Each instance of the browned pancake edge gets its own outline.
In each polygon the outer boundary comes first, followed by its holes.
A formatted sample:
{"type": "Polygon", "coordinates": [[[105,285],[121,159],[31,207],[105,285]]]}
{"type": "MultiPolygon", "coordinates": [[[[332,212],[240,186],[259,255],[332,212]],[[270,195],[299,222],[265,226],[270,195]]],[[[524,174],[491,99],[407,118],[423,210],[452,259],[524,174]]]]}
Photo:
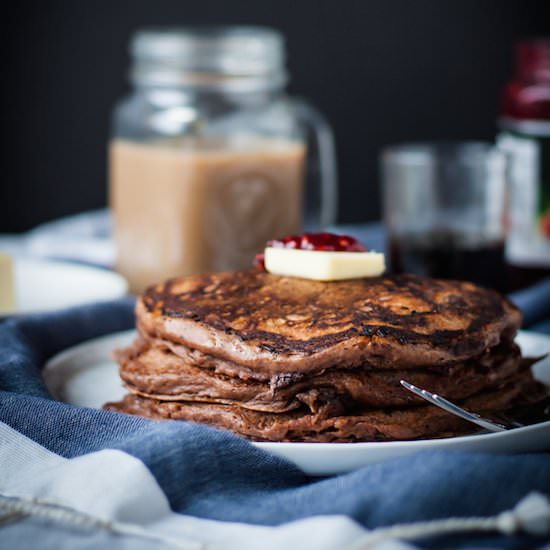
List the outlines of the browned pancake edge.
{"type": "MultiPolygon", "coordinates": [[[[249,410],[238,406],[207,403],[185,402],[165,402],[128,394],[121,402],[105,404],[105,409],[156,419],[163,419],[193,421],[224,429],[253,440],[268,441],[341,442],[408,440],[458,435],[480,430],[475,426],[433,405],[423,405],[416,407],[365,411],[343,416],[334,415],[322,410],[315,414],[308,414],[301,410],[275,414],[249,410]]],[[[532,379],[529,372],[515,380],[494,390],[481,393],[462,402],[465,408],[488,416],[494,411],[501,412],[513,405],[526,400],[541,399],[548,390],[532,379]]]]}
{"type": "Polygon", "coordinates": [[[472,361],[432,369],[386,370],[359,367],[343,369],[335,367],[310,375],[283,374],[266,381],[231,376],[212,368],[190,364],[157,341],[147,341],[140,339],[134,345],[119,353],[120,375],[129,391],[142,396],[165,400],[205,401],[239,405],[243,407],[261,411],[282,412],[298,408],[306,404],[313,413],[327,402],[339,401],[347,409],[371,407],[391,407],[422,403],[421,399],[400,386],[400,380],[405,379],[419,386],[452,399],[463,399],[488,388],[498,385],[505,379],[529,368],[534,360],[522,359],[518,348],[515,344],[498,346],[472,361]]]}
{"type": "Polygon", "coordinates": [[[410,275],[403,275],[325,283],[295,278],[275,276],[256,270],[190,276],[174,279],[147,289],[136,303],[137,328],[146,337],[165,339],[239,364],[270,373],[282,371],[306,372],[335,365],[358,366],[367,363],[375,367],[388,368],[393,364],[423,367],[465,360],[481,353],[505,339],[511,340],[521,323],[521,315],[517,308],[499,294],[466,282],[437,280],[410,275]]]}

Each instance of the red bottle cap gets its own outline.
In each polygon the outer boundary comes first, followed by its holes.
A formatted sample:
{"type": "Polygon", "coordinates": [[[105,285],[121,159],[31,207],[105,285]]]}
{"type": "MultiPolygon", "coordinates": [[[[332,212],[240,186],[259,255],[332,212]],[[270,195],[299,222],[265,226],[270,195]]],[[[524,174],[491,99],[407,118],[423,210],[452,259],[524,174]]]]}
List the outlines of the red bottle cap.
{"type": "Polygon", "coordinates": [[[501,113],[504,117],[520,120],[550,120],[550,38],[541,38],[521,41],[515,46],[515,70],[514,79],[507,83],[504,89],[502,98],[501,113]]]}
{"type": "Polygon", "coordinates": [[[541,38],[539,39],[525,40],[516,44],[515,51],[515,62],[516,78],[526,81],[545,82],[550,82],[550,39],[541,38]]]}

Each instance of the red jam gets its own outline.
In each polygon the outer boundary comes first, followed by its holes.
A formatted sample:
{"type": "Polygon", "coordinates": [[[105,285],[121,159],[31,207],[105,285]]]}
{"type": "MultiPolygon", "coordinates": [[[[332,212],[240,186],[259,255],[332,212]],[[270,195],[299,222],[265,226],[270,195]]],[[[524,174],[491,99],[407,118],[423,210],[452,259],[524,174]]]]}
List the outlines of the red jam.
{"type": "MultiPolygon", "coordinates": [[[[327,251],[364,252],[368,250],[358,240],[353,237],[346,235],[340,235],[332,233],[325,232],[321,233],[305,233],[301,235],[294,235],[268,241],[266,247],[308,250],[327,251]]],[[[265,270],[264,259],[264,253],[256,254],[254,262],[255,267],[265,270]]]]}

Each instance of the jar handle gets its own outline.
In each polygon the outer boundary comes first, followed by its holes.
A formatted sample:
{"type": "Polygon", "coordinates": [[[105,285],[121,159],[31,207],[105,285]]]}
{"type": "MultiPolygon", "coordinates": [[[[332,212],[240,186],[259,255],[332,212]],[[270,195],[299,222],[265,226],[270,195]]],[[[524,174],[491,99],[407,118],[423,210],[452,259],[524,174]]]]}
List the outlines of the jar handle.
{"type": "MultiPolygon", "coordinates": [[[[308,166],[315,165],[318,171],[317,177],[313,174],[306,174],[306,178],[310,179],[312,175],[317,179],[320,195],[317,199],[320,203],[316,209],[319,213],[317,224],[323,229],[335,224],[337,219],[338,195],[337,166],[335,144],[332,129],[323,114],[305,100],[299,98],[292,101],[298,119],[306,132],[308,147],[308,166]]],[[[308,221],[307,203],[306,204],[306,230],[309,219],[308,221]]],[[[315,185],[316,182],[307,181],[306,186],[315,185]]],[[[307,194],[313,190],[305,188],[307,194]]]]}

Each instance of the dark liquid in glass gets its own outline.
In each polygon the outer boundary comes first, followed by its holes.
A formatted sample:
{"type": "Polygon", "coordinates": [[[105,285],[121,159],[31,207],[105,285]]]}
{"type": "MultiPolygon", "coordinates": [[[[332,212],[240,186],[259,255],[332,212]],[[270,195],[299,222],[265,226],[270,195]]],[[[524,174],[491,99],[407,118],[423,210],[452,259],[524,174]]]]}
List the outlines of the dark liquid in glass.
{"type": "Polygon", "coordinates": [[[504,258],[504,241],[497,241],[477,240],[453,233],[440,231],[417,236],[393,237],[390,241],[391,266],[394,273],[413,273],[437,278],[465,280],[504,292],[508,290],[508,278],[504,258]]]}
{"type": "Polygon", "coordinates": [[[545,278],[550,278],[550,268],[523,267],[509,264],[508,267],[508,282],[509,280],[508,288],[510,292],[524,288],[535,284],[545,278]]]}

